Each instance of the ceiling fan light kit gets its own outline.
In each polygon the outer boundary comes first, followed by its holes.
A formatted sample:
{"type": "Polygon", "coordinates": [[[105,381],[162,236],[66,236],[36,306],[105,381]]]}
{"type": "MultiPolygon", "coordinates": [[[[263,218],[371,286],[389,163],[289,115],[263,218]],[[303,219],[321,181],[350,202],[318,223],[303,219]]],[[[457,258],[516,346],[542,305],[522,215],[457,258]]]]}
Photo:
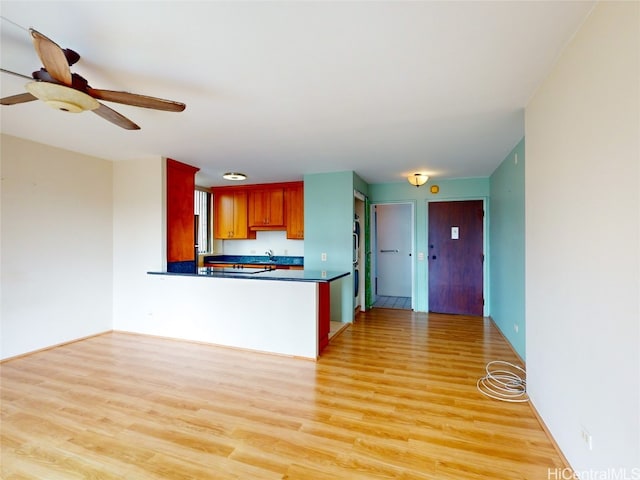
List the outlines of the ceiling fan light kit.
{"type": "Polygon", "coordinates": [[[417,187],[419,187],[427,182],[429,178],[429,176],[425,174],[420,173],[416,173],[408,176],[407,179],[409,183],[417,187]]]}
{"type": "Polygon", "coordinates": [[[223,173],[223,178],[227,180],[238,181],[246,180],[247,179],[247,175],[237,172],[228,172],[224,174],[223,173]]]}
{"type": "MultiPolygon", "coordinates": [[[[70,70],[70,66],[79,61],[80,55],[69,49],[63,49],[49,38],[32,28],[30,32],[36,52],[44,67],[32,74],[34,81],[25,86],[27,93],[1,98],[0,105],[14,105],[29,102],[38,99],[55,109],[75,113],[86,111],[92,111],[104,119],[122,128],[129,130],[137,130],[141,128],[126,117],[100,102],[107,101],[157,110],[179,112],[185,109],[186,105],[179,102],[132,93],[90,88],[86,79],[70,70]]],[[[8,73],[25,78],[29,77],[3,69],[0,70],[4,73],[8,73]]]]}
{"type": "Polygon", "coordinates": [[[25,87],[27,91],[53,108],[67,112],[78,113],[89,110],[96,110],[99,106],[99,102],[95,99],[87,94],[75,89],[61,85],[45,82],[34,81],[27,84],[25,87]]]}

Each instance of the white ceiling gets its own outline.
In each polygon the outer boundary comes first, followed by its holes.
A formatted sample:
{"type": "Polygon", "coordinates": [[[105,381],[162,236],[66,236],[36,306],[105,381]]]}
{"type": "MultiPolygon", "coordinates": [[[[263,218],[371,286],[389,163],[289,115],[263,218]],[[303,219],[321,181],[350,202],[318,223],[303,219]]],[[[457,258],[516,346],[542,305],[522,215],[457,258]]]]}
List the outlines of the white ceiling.
{"type": "MultiPolygon", "coordinates": [[[[85,77],[93,88],[128,91],[187,103],[184,113],[161,112],[112,103],[106,104],[142,126],[140,131],[125,131],[90,112],[75,114],[54,111],[40,101],[0,108],[2,133],[113,160],[167,156],[201,168],[196,181],[201,185],[222,185],[221,173],[238,170],[249,175],[249,183],[298,180],[306,173],[354,170],[368,183],[402,181],[405,175],[421,170],[437,178],[489,176],[524,134],[523,110],[534,91],[551,70],[554,61],[593,7],[594,1],[411,2],[245,1],[167,1],[41,2],[1,0],[1,68],[28,75],[42,67],[27,32],[20,27],[34,27],[64,48],[76,50],[83,57],[71,70],[85,77]]],[[[2,97],[24,92],[25,80],[5,73],[0,76],[2,97]]]]}

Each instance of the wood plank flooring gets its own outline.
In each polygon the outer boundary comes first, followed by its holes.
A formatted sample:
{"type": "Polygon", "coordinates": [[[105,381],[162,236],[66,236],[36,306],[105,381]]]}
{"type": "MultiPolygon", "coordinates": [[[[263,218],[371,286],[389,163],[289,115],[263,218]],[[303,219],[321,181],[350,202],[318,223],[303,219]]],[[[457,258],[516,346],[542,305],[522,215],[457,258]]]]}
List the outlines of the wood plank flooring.
{"type": "Polygon", "coordinates": [[[376,308],[364,314],[331,342],[318,362],[247,352],[193,343],[120,333],[106,334],[2,363],[1,373],[0,477],[7,480],[22,479],[411,479],[548,479],[548,471],[565,466],[527,404],[511,404],[486,398],[476,391],[476,382],[488,361],[499,359],[517,363],[517,359],[495,327],[483,318],[426,314],[376,308]]]}

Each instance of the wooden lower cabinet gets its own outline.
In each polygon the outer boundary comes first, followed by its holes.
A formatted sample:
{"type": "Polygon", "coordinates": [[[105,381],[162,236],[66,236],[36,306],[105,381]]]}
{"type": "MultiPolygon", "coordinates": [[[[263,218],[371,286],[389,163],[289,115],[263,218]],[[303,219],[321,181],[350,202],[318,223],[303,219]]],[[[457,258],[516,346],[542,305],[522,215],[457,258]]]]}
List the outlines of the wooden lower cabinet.
{"type": "Polygon", "coordinates": [[[229,268],[233,267],[250,268],[263,268],[265,269],[270,266],[275,267],[272,269],[281,270],[302,270],[305,268],[301,265],[281,265],[257,264],[240,264],[218,263],[207,263],[203,266],[210,267],[224,267],[229,268]]]}

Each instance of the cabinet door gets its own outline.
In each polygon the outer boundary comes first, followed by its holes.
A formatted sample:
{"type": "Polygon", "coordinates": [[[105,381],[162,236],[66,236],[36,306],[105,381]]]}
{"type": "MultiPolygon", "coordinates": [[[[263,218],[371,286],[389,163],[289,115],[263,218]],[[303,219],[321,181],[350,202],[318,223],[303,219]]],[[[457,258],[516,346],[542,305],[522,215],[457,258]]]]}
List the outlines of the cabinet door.
{"type": "Polygon", "coordinates": [[[269,224],[272,226],[285,226],[284,205],[284,190],[281,188],[277,188],[269,191],[268,197],[269,207],[269,224]]]}
{"type": "Polygon", "coordinates": [[[303,185],[292,187],[287,188],[286,197],[286,211],[287,217],[286,221],[287,229],[287,238],[292,239],[304,239],[304,196],[303,185]]]}
{"type": "Polygon", "coordinates": [[[234,201],[232,237],[230,238],[239,239],[255,238],[255,232],[250,232],[248,228],[248,196],[246,191],[235,191],[233,195],[234,201]]]}
{"type": "Polygon", "coordinates": [[[261,189],[257,189],[249,191],[248,222],[249,227],[257,227],[264,226],[266,223],[268,215],[268,206],[265,197],[265,190],[261,189]]]}
{"type": "Polygon", "coordinates": [[[216,192],[214,195],[214,237],[218,239],[226,239],[233,238],[235,214],[234,209],[235,203],[234,192],[216,192]]]}
{"type": "Polygon", "coordinates": [[[271,189],[259,189],[251,190],[249,194],[249,226],[253,228],[270,227],[280,227],[284,226],[284,191],[281,187],[271,189]]]}
{"type": "Polygon", "coordinates": [[[214,194],[214,237],[217,239],[240,239],[255,238],[255,232],[250,232],[247,225],[247,191],[238,191],[230,190],[228,191],[216,191],[214,194]]]}
{"type": "Polygon", "coordinates": [[[167,260],[170,263],[174,262],[195,261],[194,193],[195,189],[195,174],[199,169],[171,159],[167,159],[166,168],[167,228],[167,260]]]}

